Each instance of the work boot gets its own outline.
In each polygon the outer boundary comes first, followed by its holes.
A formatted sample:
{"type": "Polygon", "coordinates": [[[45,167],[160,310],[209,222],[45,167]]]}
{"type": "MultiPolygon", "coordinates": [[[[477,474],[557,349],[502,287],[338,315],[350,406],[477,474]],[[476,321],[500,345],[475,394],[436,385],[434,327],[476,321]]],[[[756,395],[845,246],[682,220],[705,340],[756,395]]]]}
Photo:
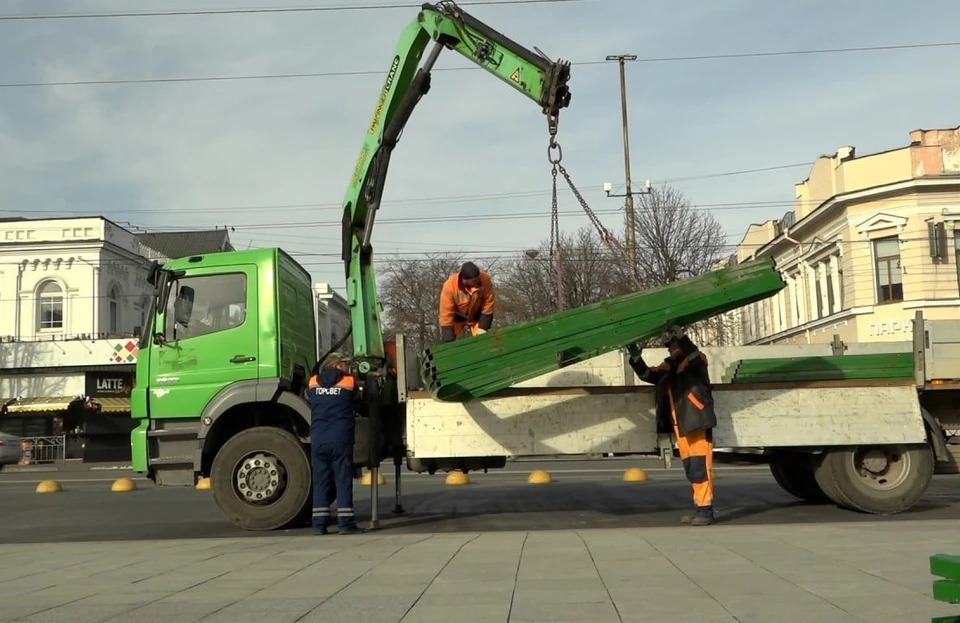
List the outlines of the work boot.
{"type": "Polygon", "coordinates": [[[698,509],[695,513],[685,515],[681,517],[681,523],[685,525],[700,526],[713,524],[715,520],[715,515],[712,508],[706,508],[702,509],[698,509]]]}
{"type": "Polygon", "coordinates": [[[715,516],[711,513],[709,514],[699,514],[695,515],[690,522],[690,526],[704,526],[709,525],[715,522],[715,516]]]}
{"type": "Polygon", "coordinates": [[[316,535],[326,535],[329,533],[327,527],[323,526],[314,526],[313,529],[313,534],[316,535]]]}
{"type": "Polygon", "coordinates": [[[364,530],[355,524],[350,526],[340,527],[339,534],[344,535],[360,534],[364,532],[364,530]]]}

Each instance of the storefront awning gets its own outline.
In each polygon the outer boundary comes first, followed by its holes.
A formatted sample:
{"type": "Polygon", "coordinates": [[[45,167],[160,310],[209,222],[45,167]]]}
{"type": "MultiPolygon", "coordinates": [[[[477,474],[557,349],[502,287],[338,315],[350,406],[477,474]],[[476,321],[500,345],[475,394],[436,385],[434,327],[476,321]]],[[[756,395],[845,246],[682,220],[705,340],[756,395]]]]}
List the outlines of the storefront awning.
{"type": "Polygon", "coordinates": [[[131,409],[130,397],[97,397],[95,398],[89,398],[91,402],[99,404],[101,413],[129,413],[131,409]]]}
{"type": "Polygon", "coordinates": [[[20,398],[6,406],[6,411],[11,414],[22,413],[46,413],[66,411],[77,398],[73,396],[67,396],[65,397],[42,397],[20,398]]]}

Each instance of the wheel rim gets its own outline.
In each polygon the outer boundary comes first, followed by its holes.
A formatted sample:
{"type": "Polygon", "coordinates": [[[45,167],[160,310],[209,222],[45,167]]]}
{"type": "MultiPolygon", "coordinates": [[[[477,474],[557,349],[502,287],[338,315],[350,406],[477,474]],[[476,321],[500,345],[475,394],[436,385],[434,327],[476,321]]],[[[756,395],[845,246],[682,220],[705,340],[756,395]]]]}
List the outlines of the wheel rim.
{"type": "Polygon", "coordinates": [[[889,491],[901,486],[908,477],[911,469],[911,461],[910,454],[904,451],[903,447],[895,446],[875,447],[858,448],[853,454],[853,472],[859,478],[860,482],[872,489],[880,491],[889,491]]]}
{"type": "Polygon", "coordinates": [[[274,454],[258,451],[249,454],[240,459],[234,469],[234,488],[238,498],[249,504],[256,506],[271,504],[281,496],[286,487],[286,470],[282,462],[274,454]]]}

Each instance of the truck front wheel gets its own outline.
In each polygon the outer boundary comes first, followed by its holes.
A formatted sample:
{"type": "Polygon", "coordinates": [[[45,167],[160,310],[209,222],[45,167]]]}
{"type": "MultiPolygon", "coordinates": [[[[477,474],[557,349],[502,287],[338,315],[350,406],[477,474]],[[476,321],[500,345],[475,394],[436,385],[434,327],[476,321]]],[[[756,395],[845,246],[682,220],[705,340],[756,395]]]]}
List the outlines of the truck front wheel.
{"type": "Polygon", "coordinates": [[[246,530],[263,531],[278,529],[296,522],[304,507],[310,503],[311,482],[311,466],[309,456],[298,439],[288,431],[272,427],[257,427],[243,431],[232,437],[217,452],[211,468],[211,481],[213,497],[222,514],[232,523],[246,530]]]}
{"type": "Polygon", "coordinates": [[[928,444],[909,445],[863,446],[831,450],[826,453],[817,469],[817,478],[826,493],[841,506],[862,512],[885,515],[898,513],[907,510],[919,501],[924,494],[932,478],[935,464],[933,452],[928,444]]]}

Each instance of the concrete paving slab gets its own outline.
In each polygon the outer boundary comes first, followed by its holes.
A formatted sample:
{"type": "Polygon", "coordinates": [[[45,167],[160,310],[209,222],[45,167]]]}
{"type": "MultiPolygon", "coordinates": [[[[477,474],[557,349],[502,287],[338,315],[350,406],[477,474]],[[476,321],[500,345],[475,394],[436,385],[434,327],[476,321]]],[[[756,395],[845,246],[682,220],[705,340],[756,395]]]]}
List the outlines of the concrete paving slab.
{"type": "Polygon", "coordinates": [[[17,623],[67,621],[120,623],[127,621],[199,622],[294,621],[414,623],[461,621],[734,621],[919,621],[960,611],[931,599],[927,557],[948,548],[935,537],[949,533],[953,522],[897,522],[853,528],[850,524],[822,524],[815,526],[729,526],[560,531],[546,533],[368,534],[353,538],[268,536],[258,539],[221,539],[197,550],[195,539],[141,542],[129,548],[103,543],[56,544],[56,555],[41,544],[39,557],[30,555],[35,545],[0,545],[0,553],[12,560],[29,561],[30,574],[0,579],[0,621],[17,623]],[[83,578],[84,568],[98,573],[83,578]]]}
{"type": "MultiPolygon", "coordinates": [[[[721,480],[727,505],[724,522],[703,529],[677,525],[677,518],[689,506],[689,487],[678,478],[627,486],[619,482],[558,482],[542,488],[484,480],[479,474],[474,484],[457,489],[413,484],[407,515],[383,521],[385,529],[353,537],[315,536],[305,529],[268,533],[244,533],[225,524],[206,493],[189,490],[148,489],[118,496],[94,488],[48,497],[2,489],[13,510],[0,526],[0,622],[87,621],[101,623],[258,621],[377,621],[409,623],[564,620],[633,622],[638,621],[919,621],[959,612],[960,608],[933,601],[927,559],[932,553],[959,553],[960,495],[950,480],[935,481],[931,495],[916,510],[893,517],[872,517],[824,506],[798,505],[766,478],[746,476],[721,480]]],[[[389,508],[391,489],[383,488],[382,507],[389,508]]]]}

